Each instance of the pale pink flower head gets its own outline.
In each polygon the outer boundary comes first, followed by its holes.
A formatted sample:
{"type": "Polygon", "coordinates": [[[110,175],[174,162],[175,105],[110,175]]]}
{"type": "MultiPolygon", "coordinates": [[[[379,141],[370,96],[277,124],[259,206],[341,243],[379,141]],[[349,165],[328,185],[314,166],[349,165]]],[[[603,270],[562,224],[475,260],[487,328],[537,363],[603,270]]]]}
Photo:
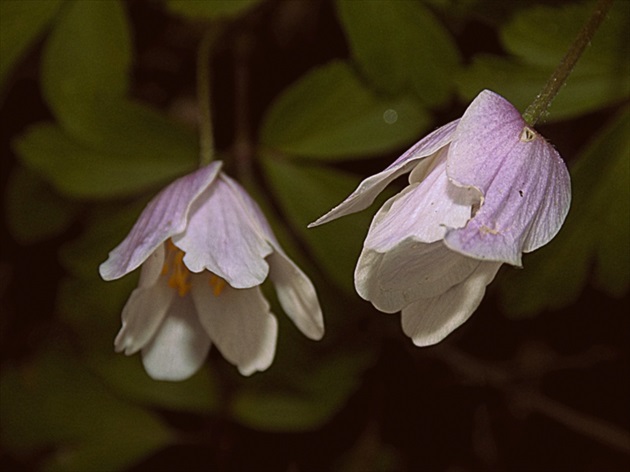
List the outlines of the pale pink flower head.
{"type": "Polygon", "coordinates": [[[409,186],[386,202],[374,217],[355,271],[355,286],[359,295],[387,314],[402,311],[402,330],[420,347],[437,343],[468,319],[482,300],[486,287],[494,278],[502,262],[521,267],[521,253],[530,252],[548,243],[558,232],[568,212],[571,195],[569,172],[557,151],[540,135],[526,124],[517,110],[501,96],[486,90],[478,95],[461,118],[439,128],[421,140],[383,171],[364,180],[346,200],[310,225],[315,226],[367,208],[387,185],[402,174],[409,172],[409,186]]]}
{"type": "Polygon", "coordinates": [[[307,337],[317,340],[323,336],[324,328],[322,314],[315,290],[310,280],[283,251],[258,206],[237,182],[220,172],[222,162],[215,162],[173,182],[159,193],[146,207],[129,234],[100,267],[100,273],[104,280],[116,280],[141,266],[139,286],[132,293],[123,310],[122,327],[115,340],[115,349],[129,355],[141,350],[144,367],[152,378],[164,380],[182,380],[194,374],[203,364],[212,343],[244,376],[267,369],[274,359],[278,325],[259,286],[269,277],[274,284],[281,306],[294,323],[307,337]]]}

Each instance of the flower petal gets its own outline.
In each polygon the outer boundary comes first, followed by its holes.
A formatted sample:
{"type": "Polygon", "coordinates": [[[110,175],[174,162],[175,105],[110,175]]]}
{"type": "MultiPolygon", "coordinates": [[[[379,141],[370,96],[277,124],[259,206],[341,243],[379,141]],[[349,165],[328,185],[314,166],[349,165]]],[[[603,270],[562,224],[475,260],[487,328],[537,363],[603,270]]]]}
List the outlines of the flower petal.
{"type": "Polygon", "coordinates": [[[143,288],[153,286],[158,280],[162,272],[164,265],[166,253],[164,244],[162,244],[149,256],[141,266],[141,269],[138,286],[143,288]]]}
{"type": "Polygon", "coordinates": [[[287,315],[304,335],[314,340],[320,340],[324,334],[324,324],[322,312],[314,286],[310,280],[293,262],[283,251],[277,250],[269,257],[270,271],[270,277],[274,284],[280,304],[287,315]]]}
{"type": "Polygon", "coordinates": [[[136,222],[128,235],[115,249],[110,252],[107,260],[101,264],[99,269],[101,276],[104,280],[113,280],[121,277],[134,270],[143,263],[156,248],[172,236],[185,231],[188,213],[193,202],[213,181],[217,175],[222,164],[219,160],[209,165],[176,180],[164,189],[150,201],[136,222]]]}
{"type": "Polygon", "coordinates": [[[437,152],[450,142],[457,126],[458,119],[437,129],[418,142],[384,170],[363,180],[354,192],[341,203],[330,211],[308,226],[312,227],[320,225],[346,215],[360,211],[370,206],[381,191],[393,180],[406,172],[409,172],[419,159],[425,158],[437,152]]]}
{"type": "MultiPolygon", "coordinates": [[[[166,277],[158,278],[153,285],[143,285],[143,278],[153,278],[153,273],[146,277],[145,273],[152,271],[153,267],[143,264],[142,269],[140,286],[133,290],[122,312],[122,327],[114,340],[115,350],[119,352],[123,351],[127,355],[133,354],[142,348],[152,339],[170,308],[176,293],[168,284],[166,277]]],[[[149,260],[155,258],[153,254],[149,260]]]]}
{"type": "Polygon", "coordinates": [[[478,306],[483,298],[486,286],[493,280],[502,263],[493,262],[481,262],[476,270],[463,282],[453,287],[448,291],[437,297],[419,300],[402,309],[402,327],[405,334],[410,337],[417,346],[429,346],[439,342],[468,319],[478,306]]]}
{"type": "Polygon", "coordinates": [[[473,219],[463,228],[449,231],[445,238],[446,244],[452,249],[466,255],[480,259],[506,262],[520,267],[522,252],[533,250],[547,243],[559,230],[568,212],[570,201],[570,183],[568,171],[558,153],[539,134],[528,128],[518,112],[512,105],[500,96],[485,90],[472,103],[460,121],[455,138],[451,144],[447,164],[447,175],[458,185],[478,188],[484,195],[483,203],[473,219]]]}
{"type": "Polygon", "coordinates": [[[274,248],[274,253],[268,257],[270,268],[270,277],[276,289],[279,301],[285,312],[303,334],[311,339],[318,340],[322,338],[324,333],[324,325],[322,312],[315,289],[311,281],[289,257],[284,251],[277,240],[267,220],[259,207],[243,189],[242,197],[252,211],[252,215],[259,225],[261,231],[274,248]]]}
{"type": "Polygon", "coordinates": [[[236,289],[226,285],[221,293],[217,297],[208,286],[209,278],[205,274],[192,276],[192,297],[197,308],[200,320],[207,333],[226,360],[237,366],[241,374],[248,376],[257,371],[266,370],[272,363],[275,353],[278,327],[277,321],[269,309],[269,305],[262,293],[260,287],[245,289],[236,289]]]}
{"type": "Polygon", "coordinates": [[[168,314],[154,337],[149,344],[142,349],[142,360],[146,371],[153,379],[175,381],[185,380],[197,372],[204,362],[209,351],[211,343],[197,316],[195,308],[190,297],[175,297],[168,314]]]}
{"type": "Polygon", "coordinates": [[[447,229],[463,227],[471,217],[473,204],[478,203],[479,195],[475,189],[458,187],[450,183],[446,175],[446,149],[438,152],[434,159],[433,167],[421,182],[409,185],[401,192],[388,200],[375,215],[364,244],[366,248],[382,252],[388,251],[406,239],[412,239],[417,242],[430,243],[441,240],[446,233],[447,229]]]}
{"type": "Polygon", "coordinates": [[[383,254],[367,249],[362,250],[355,272],[355,286],[360,296],[369,301],[379,310],[388,313],[394,313],[421,298],[426,299],[441,295],[470,276],[477,268],[481,262],[457,253],[445,247],[441,241],[429,244],[420,243],[407,239],[390,251],[383,254]]]}
{"type": "Polygon", "coordinates": [[[174,244],[185,252],[184,262],[188,269],[196,273],[209,270],[227,281],[233,288],[249,288],[259,285],[266,279],[269,269],[265,257],[272,253],[273,249],[261,232],[249,209],[245,207],[242,199],[226,176],[221,174],[209,188],[197,199],[190,212],[189,224],[184,233],[173,238],[174,244]]]}

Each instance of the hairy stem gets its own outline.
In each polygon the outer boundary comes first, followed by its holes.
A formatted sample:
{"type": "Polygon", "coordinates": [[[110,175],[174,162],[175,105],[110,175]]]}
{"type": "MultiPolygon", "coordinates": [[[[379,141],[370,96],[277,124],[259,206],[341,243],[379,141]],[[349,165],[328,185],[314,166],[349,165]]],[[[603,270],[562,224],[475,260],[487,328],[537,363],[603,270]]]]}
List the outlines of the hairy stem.
{"type": "Polygon", "coordinates": [[[536,98],[523,113],[523,117],[526,123],[532,127],[537,123],[546,112],[557,94],[566,81],[571,72],[587,46],[591,41],[613,3],[613,0],[599,0],[593,12],[578,34],[560,63],[536,98]]]}

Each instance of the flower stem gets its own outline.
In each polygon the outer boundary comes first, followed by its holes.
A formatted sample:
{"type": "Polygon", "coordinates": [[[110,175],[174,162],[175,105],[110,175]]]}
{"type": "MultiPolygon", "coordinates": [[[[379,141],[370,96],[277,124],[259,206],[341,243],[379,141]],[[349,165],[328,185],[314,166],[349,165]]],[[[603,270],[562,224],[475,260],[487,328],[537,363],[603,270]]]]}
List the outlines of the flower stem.
{"type": "Polygon", "coordinates": [[[200,114],[200,166],[204,166],[208,164],[213,160],[215,151],[214,147],[213,128],[211,108],[211,76],[210,72],[211,54],[212,46],[217,35],[213,29],[209,29],[202,38],[197,53],[197,84],[198,106],[200,114]]]}
{"type": "Polygon", "coordinates": [[[578,34],[560,63],[536,98],[523,113],[523,118],[528,125],[533,127],[540,119],[544,115],[562,86],[563,86],[586,47],[592,39],[613,3],[613,0],[599,0],[593,12],[578,34]]]}

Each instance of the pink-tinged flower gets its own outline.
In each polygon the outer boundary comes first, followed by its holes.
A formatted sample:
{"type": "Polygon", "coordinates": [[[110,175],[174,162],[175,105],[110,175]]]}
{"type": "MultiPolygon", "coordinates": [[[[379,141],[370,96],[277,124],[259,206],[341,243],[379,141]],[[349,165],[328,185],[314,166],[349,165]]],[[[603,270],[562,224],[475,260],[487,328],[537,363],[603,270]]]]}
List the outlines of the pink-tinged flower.
{"type": "Polygon", "coordinates": [[[461,118],[438,129],[421,140],[383,171],[364,180],[347,199],[311,225],[315,226],[367,208],[387,185],[402,174],[410,172],[409,186],[386,202],[374,217],[355,271],[355,286],[359,295],[387,314],[402,311],[402,330],[419,346],[434,345],[467,320],[482,300],[486,287],[493,279],[502,263],[520,266],[522,253],[530,252],[548,243],[560,229],[570,206],[570,178],[565,164],[555,149],[540,135],[526,124],[517,110],[501,96],[486,90],[478,95],[461,118]]]}
{"type": "Polygon", "coordinates": [[[309,338],[319,340],[324,332],[322,313],[313,285],[307,276],[292,262],[279,245],[260,209],[239,184],[220,172],[221,162],[215,162],[175,181],[159,193],[147,206],[124,241],[111,252],[108,259],[100,267],[100,274],[104,280],[118,279],[141,266],[139,286],[132,293],[123,310],[122,327],[115,340],[116,351],[131,355],[141,350],[144,367],[152,378],[164,380],[182,380],[194,374],[203,364],[212,343],[244,376],[267,369],[274,359],[278,326],[260,286],[269,276],[274,285],[282,308],[300,330],[309,338]]]}

